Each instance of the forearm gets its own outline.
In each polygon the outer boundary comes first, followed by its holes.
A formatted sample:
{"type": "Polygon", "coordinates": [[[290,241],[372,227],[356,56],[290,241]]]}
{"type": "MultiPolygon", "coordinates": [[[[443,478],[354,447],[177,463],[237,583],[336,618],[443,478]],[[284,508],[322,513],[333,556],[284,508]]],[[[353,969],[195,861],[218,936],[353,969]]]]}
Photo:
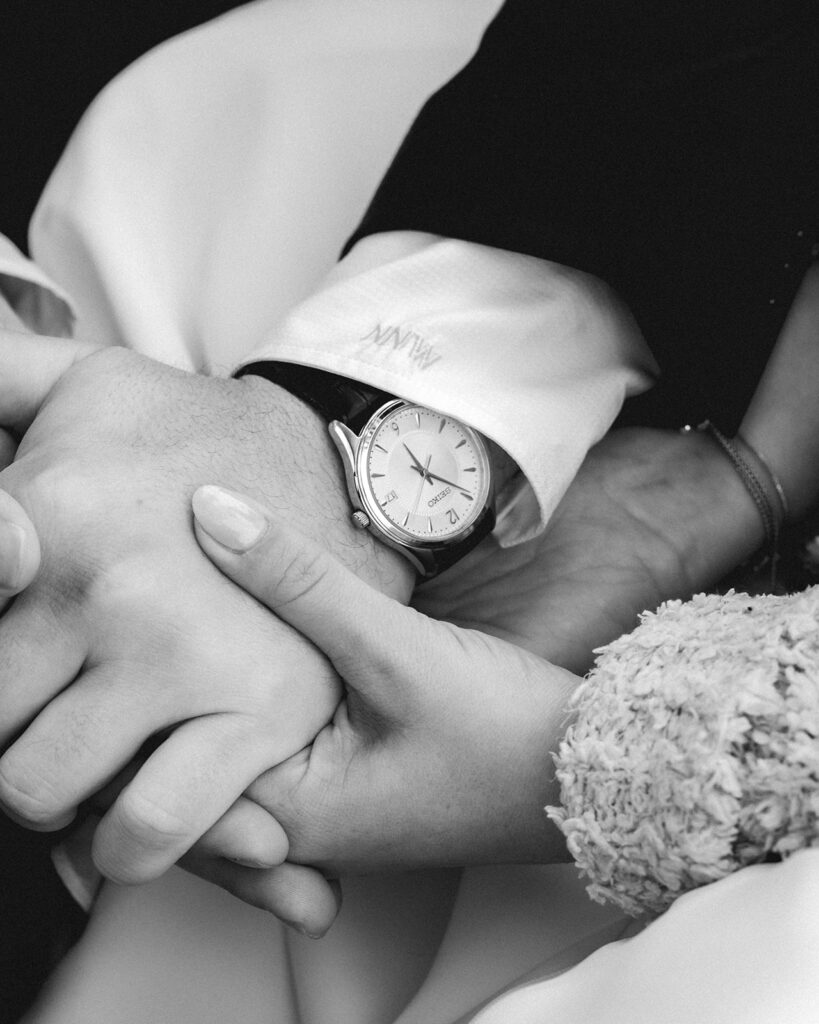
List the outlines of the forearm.
{"type": "MultiPolygon", "coordinates": [[[[670,598],[686,597],[711,587],[775,539],[742,475],[719,444],[705,432],[637,431],[612,434],[588,459],[559,513],[556,528],[566,527],[567,518],[577,521],[596,508],[594,497],[606,492],[609,505],[597,532],[602,532],[618,508],[624,513],[606,556],[611,568],[619,551],[625,556],[619,567],[621,585],[611,591],[598,572],[598,614],[587,627],[570,627],[567,634],[576,640],[583,634],[590,649],[617,635],[611,625],[629,629],[636,612],[670,598]]],[[[819,265],[814,264],[805,276],[742,421],[740,435],[754,451],[740,450],[765,492],[774,521],[784,511],[767,467],[776,475],[785,494],[789,518],[798,520],[819,497],[819,265]],[[764,462],[756,463],[754,450],[764,462]]],[[[590,544],[569,551],[580,567],[589,559],[590,544]]],[[[548,653],[562,664],[580,665],[576,657],[569,661],[549,646],[548,653]]],[[[565,551],[559,548],[550,561],[559,572],[565,551]]],[[[571,578],[572,568],[567,565],[563,571],[571,578]]]]}
{"type": "Polygon", "coordinates": [[[742,423],[740,433],[756,449],[780,480],[787,498],[790,516],[798,519],[819,497],[819,264],[814,263],[807,272],[742,423]]]}

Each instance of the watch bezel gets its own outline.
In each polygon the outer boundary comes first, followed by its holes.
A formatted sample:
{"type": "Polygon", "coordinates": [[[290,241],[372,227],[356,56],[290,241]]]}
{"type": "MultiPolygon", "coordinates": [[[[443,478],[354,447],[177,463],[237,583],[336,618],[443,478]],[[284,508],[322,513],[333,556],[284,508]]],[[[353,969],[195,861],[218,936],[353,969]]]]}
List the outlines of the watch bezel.
{"type": "Polygon", "coordinates": [[[479,511],[472,522],[447,537],[425,541],[397,525],[385,515],[373,492],[365,462],[369,448],[363,442],[375,433],[389,415],[400,408],[429,410],[420,402],[394,398],[380,406],[358,433],[339,420],[333,420],[329,425],[330,433],[341,456],[348,493],[354,512],[362,512],[369,522],[369,527],[388,545],[411,556],[415,552],[422,557],[422,563],[415,562],[421,570],[428,574],[430,565],[427,559],[437,552],[447,551],[464,543],[478,530],[484,528],[486,518],[491,512],[494,495],[494,482],[486,443],[478,432],[460,420],[445,413],[438,414],[456,422],[469,435],[482,466],[486,486],[482,504],[476,500],[479,511]]]}
{"type": "Polygon", "coordinates": [[[433,550],[451,547],[472,534],[491,499],[491,467],[485,442],[475,430],[453,417],[416,402],[397,399],[382,405],[368,421],[359,435],[355,458],[354,472],[359,498],[370,521],[378,524],[378,530],[402,546],[423,550],[433,550]],[[372,439],[384,424],[395,412],[414,409],[432,411],[445,418],[455,421],[474,447],[481,469],[480,478],[484,485],[482,493],[476,495],[476,511],[473,518],[463,526],[444,537],[438,537],[427,541],[395,524],[383,511],[375,495],[367,468],[367,459],[372,439]]]}

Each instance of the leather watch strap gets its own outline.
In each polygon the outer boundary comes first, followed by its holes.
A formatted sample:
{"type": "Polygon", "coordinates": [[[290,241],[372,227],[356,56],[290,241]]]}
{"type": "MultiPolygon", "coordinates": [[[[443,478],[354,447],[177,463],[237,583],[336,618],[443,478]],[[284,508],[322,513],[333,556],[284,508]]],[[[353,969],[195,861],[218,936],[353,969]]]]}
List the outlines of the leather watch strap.
{"type": "Polygon", "coordinates": [[[329,421],[338,420],[359,433],[375,411],[395,396],[363,383],[324,370],[291,363],[266,361],[251,364],[243,368],[237,376],[254,375],[260,376],[282,387],[311,406],[329,421]]]}
{"type": "Polygon", "coordinates": [[[494,528],[496,519],[493,507],[488,505],[474,525],[469,535],[452,544],[439,546],[434,549],[434,570],[426,573],[426,577],[429,578],[442,572],[456,563],[480,543],[483,538],[489,535],[494,528]]]}
{"type": "MultiPolygon", "coordinates": [[[[236,376],[255,375],[260,376],[280,386],[312,407],[328,422],[338,419],[358,435],[376,411],[386,403],[394,400],[395,396],[366,384],[320,369],[284,362],[264,361],[245,366],[236,376]]],[[[428,578],[450,567],[481,541],[494,528],[495,516],[493,508],[490,503],[473,525],[468,534],[456,542],[427,545],[414,548],[409,544],[404,551],[422,575],[428,578]]]]}

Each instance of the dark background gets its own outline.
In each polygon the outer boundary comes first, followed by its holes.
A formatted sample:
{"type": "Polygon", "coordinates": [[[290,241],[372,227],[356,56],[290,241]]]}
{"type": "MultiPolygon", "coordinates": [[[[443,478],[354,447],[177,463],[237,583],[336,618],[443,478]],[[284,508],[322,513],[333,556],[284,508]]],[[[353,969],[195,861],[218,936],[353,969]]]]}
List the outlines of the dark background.
{"type": "Polygon", "coordinates": [[[3,166],[0,176],[0,230],[26,251],[27,225],[45,183],[81,114],[101,88],[118,72],[159,42],[240,5],[236,0],[166,0],[162,3],[120,2],[113,0],[2,0],[0,30],[0,152],[3,166]]]}

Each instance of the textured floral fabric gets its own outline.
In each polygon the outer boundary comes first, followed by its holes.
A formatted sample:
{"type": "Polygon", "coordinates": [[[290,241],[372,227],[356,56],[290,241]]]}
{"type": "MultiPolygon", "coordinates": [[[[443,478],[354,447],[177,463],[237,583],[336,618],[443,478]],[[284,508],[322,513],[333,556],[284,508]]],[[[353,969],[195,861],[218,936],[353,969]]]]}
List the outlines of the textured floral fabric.
{"type": "Polygon", "coordinates": [[[602,649],[594,668],[572,699],[578,717],[562,743],[557,761],[563,807],[550,809],[550,816],[561,826],[576,863],[591,880],[588,890],[593,899],[609,900],[632,914],[664,910],[683,892],[722,878],[745,865],[783,858],[801,848],[819,845],[819,586],[791,595],[701,594],[688,602],[672,601],[643,616],[639,628],[602,649]]]}

